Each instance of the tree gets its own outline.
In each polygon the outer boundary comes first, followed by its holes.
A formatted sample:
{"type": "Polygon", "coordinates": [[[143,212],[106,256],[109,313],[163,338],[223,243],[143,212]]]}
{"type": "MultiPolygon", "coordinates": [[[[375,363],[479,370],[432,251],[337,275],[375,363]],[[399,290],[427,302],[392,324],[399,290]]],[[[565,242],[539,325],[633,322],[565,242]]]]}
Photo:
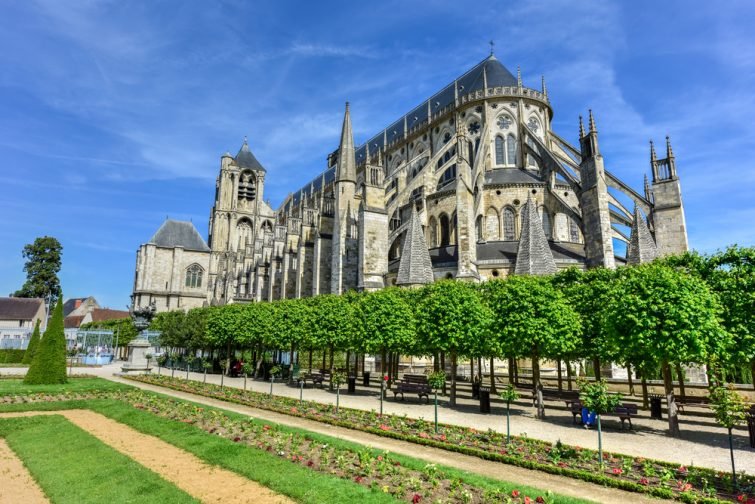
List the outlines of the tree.
{"type": "Polygon", "coordinates": [[[624,269],[601,313],[601,322],[609,339],[629,353],[629,358],[639,359],[641,355],[646,365],[651,362],[659,364],[662,370],[668,410],[669,432],[675,436],[679,434],[678,409],[675,402],[671,371],[671,364],[705,363],[711,349],[719,345],[723,348],[728,347],[729,336],[720,325],[718,319],[721,309],[717,299],[702,280],[662,264],[651,263],[624,269]]]}
{"type": "Polygon", "coordinates": [[[45,236],[37,238],[32,244],[25,245],[22,254],[26,261],[24,267],[27,278],[21,289],[14,293],[14,297],[35,298],[41,298],[49,301],[52,307],[61,295],[61,286],[57,275],[61,268],[61,261],[62,247],[58,240],[52,237],[45,236]]]}
{"type": "Polygon", "coordinates": [[[224,368],[222,374],[228,373],[230,365],[230,351],[233,343],[237,343],[243,333],[243,312],[247,307],[241,304],[231,304],[217,307],[212,307],[209,311],[207,317],[207,340],[210,345],[215,348],[226,347],[226,355],[224,368]]]}
{"type": "Polygon", "coordinates": [[[533,385],[533,397],[537,397],[537,416],[541,419],[544,415],[544,409],[539,391],[540,385],[540,375],[539,360],[543,357],[557,357],[573,353],[578,345],[581,326],[578,314],[573,310],[559,290],[555,288],[550,278],[533,276],[514,276],[504,280],[494,280],[486,283],[486,294],[492,313],[491,332],[498,340],[504,355],[518,357],[530,357],[532,361],[533,385]]]}
{"type": "Polygon", "coordinates": [[[361,340],[355,318],[355,299],[353,295],[337,295],[329,294],[317,296],[307,300],[313,314],[306,327],[308,334],[301,342],[300,346],[307,349],[320,348],[324,352],[328,349],[331,353],[335,350],[356,350],[360,345],[361,340]]]}
{"type": "Polygon", "coordinates": [[[737,482],[734,458],[732,431],[734,427],[744,422],[747,414],[747,405],[743,399],[737,392],[733,384],[728,387],[716,387],[711,394],[711,407],[714,411],[717,423],[728,429],[728,437],[732,469],[732,480],[735,487],[737,482]]]}
{"type": "Polygon", "coordinates": [[[519,399],[519,394],[516,390],[513,384],[509,383],[502,393],[501,391],[500,397],[505,401],[506,405],[507,429],[507,444],[511,443],[510,442],[510,404],[518,399],[519,399]]]}
{"type": "Polygon", "coordinates": [[[606,381],[602,379],[592,383],[588,382],[583,382],[580,386],[580,400],[582,404],[587,410],[595,413],[597,417],[599,456],[599,462],[602,467],[603,462],[602,441],[601,415],[613,412],[621,403],[622,399],[620,394],[608,394],[606,381]]]}
{"type": "Polygon", "coordinates": [[[363,348],[366,352],[380,353],[385,364],[387,351],[401,352],[414,347],[415,343],[415,322],[413,312],[397,289],[392,287],[360,295],[356,307],[357,313],[356,318],[359,322],[359,331],[363,338],[363,348]]]}
{"type": "Polygon", "coordinates": [[[37,320],[33,333],[23,357],[22,362],[24,364],[31,364],[40,340],[40,320],[37,320]]]}
{"type": "Polygon", "coordinates": [[[291,299],[279,301],[275,303],[276,307],[275,314],[273,319],[271,335],[273,339],[267,343],[268,347],[290,351],[289,374],[288,382],[293,384],[294,358],[294,353],[297,347],[305,341],[310,331],[311,326],[310,319],[310,310],[305,300],[299,299],[291,299]]]}
{"type": "Polygon", "coordinates": [[[66,369],[66,342],[64,332],[63,307],[61,296],[59,296],[52,317],[36,350],[33,360],[24,380],[24,384],[62,384],[67,382],[66,369]]]}
{"type": "Polygon", "coordinates": [[[451,355],[452,367],[450,405],[456,406],[456,385],[457,363],[459,355],[478,356],[489,351],[485,346],[491,317],[489,308],[482,303],[476,287],[472,284],[459,281],[450,280],[437,282],[427,286],[420,307],[417,311],[417,330],[418,340],[422,342],[431,353],[447,352],[451,355]]]}

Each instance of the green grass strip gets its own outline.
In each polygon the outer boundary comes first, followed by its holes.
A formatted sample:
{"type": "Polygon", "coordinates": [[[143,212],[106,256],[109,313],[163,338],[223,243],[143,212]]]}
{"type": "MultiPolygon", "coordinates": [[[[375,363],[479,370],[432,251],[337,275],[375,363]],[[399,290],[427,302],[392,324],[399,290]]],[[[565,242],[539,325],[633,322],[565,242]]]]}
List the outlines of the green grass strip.
{"type": "MultiPolygon", "coordinates": [[[[76,408],[90,409],[129,426],[143,433],[155,436],[167,442],[192,453],[209,463],[213,463],[259,482],[273,490],[304,502],[347,502],[356,497],[361,502],[396,502],[391,496],[370,490],[349,481],[328,476],[291,463],[267,452],[209,434],[193,426],[159,417],[116,400],[84,400],[67,402],[1,405],[0,411],[56,410],[76,408]],[[344,484],[362,493],[357,495],[335,491],[344,484]],[[321,478],[325,488],[319,487],[321,478]]],[[[502,489],[509,494],[515,489],[524,494],[534,496],[546,494],[543,490],[487,477],[438,464],[438,469],[451,479],[457,478],[483,489],[502,489]]],[[[302,429],[254,419],[254,423],[271,425],[282,431],[303,434],[318,442],[340,448],[358,451],[368,450],[376,456],[384,451],[302,429]]],[[[391,453],[391,458],[412,469],[421,470],[427,465],[426,461],[391,453]]],[[[574,504],[590,503],[589,500],[564,496],[554,493],[548,501],[553,503],[574,504]]],[[[219,411],[233,419],[249,420],[248,416],[201,404],[193,403],[202,408],[219,411]]],[[[505,477],[505,467],[502,467],[502,477],[505,477]]],[[[155,394],[173,400],[177,399],[155,394]]]]}
{"type": "Polygon", "coordinates": [[[60,416],[40,416],[34,417],[0,419],[0,437],[5,438],[10,446],[23,462],[48,497],[57,504],[78,504],[84,502],[105,502],[109,504],[142,503],[193,503],[198,501],[158,475],[110,447],[60,416]]]}
{"type": "Polygon", "coordinates": [[[99,378],[90,378],[71,378],[67,384],[33,385],[24,384],[22,379],[0,379],[0,396],[23,395],[37,394],[41,393],[50,394],[55,394],[100,391],[124,390],[134,387],[99,378]]]}

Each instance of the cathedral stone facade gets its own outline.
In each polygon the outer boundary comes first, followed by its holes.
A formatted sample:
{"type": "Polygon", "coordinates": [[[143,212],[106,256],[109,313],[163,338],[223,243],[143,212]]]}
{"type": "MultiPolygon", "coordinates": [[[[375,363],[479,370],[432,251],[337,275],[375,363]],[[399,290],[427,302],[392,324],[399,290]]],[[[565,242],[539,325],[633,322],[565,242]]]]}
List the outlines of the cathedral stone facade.
{"type": "Polygon", "coordinates": [[[354,142],[348,103],[345,112],[339,148],[327,156],[327,169],[287,197],[276,210],[263,200],[266,172],[245,141],[236,156],[222,155],[206,242],[191,223],[167,220],[150,240],[139,247],[132,301],[137,306],[155,301],[159,310],[312,296],[320,294],[379,289],[391,285],[416,286],[447,277],[478,281],[514,274],[548,274],[567,267],[611,267],[648,261],[658,256],[686,251],[688,247],[680,184],[670,143],[666,142],[666,158],[659,159],[651,142],[651,176],[640,193],[605,169],[593,113],[589,114],[587,131],[580,118],[578,147],[570,144],[550,128],[553,113],[544,80],[538,90],[524,86],[519,72],[514,77],[493,54],[358,147],[354,142]]]}

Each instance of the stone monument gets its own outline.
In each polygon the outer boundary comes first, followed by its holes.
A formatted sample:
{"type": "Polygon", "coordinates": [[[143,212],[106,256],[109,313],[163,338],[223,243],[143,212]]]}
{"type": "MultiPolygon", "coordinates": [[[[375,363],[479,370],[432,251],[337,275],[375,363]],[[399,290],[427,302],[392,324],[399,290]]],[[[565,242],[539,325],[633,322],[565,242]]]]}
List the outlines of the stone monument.
{"type": "Polygon", "coordinates": [[[139,332],[139,336],[128,344],[128,362],[121,367],[124,374],[140,374],[149,372],[151,370],[146,355],[148,350],[151,345],[147,338],[144,334],[156,312],[156,307],[154,303],[151,303],[145,307],[132,307],[130,313],[136,328],[139,332]]]}

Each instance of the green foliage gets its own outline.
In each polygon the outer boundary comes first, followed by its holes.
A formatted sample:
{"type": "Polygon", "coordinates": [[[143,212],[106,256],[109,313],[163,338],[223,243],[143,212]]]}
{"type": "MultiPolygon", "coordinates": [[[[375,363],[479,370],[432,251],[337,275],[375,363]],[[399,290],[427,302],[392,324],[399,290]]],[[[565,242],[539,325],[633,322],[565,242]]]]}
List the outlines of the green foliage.
{"type": "Polygon", "coordinates": [[[24,380],[25,384],[54,384],[67,382],[66,367],[66,342],[64,332],[63,307],[62,299],[59,298],[47,328],[38,346],[29,369],[24,380]]]}
{"type": "Polygon", "coordinates": [[[0,349],[0,364],[6,363],[9,364],[15,364],[22,363],[24,356],[26,351],[21,349],[0,349]]]}
{"type": "Polygon", "coordinates": [[[272,348],[283,348],[287,349],[293,346],[308,346],[308,337],[311,337],[311,322],[309,305],[301,300],[282,300],[269,305],[268,312],[272,307],[271,329],[265,339],[265,346],[272,348]]]}
{"type": "MultiPolygon", "coordinates": [[[[251,363],[247,362],[246,362],[241,366],[241,370],[244,375],[248,376],[253,374],[254,372],[254,367],[251,363]]],[[[207,362],[205,361],[204,360],[203,365],[207,362]]]]}
{"type": "Polygon", "coordinates": [[[717,386],[711,393],[710,397],[711,401],[710,405],[715,414],[717,423],[725,428],[731,429],[745,422],[749,407],[742,396],[737,392],[734,386],[730,384],[728,387],[717,386]]]}
{"type": "Polygon", "coordinates": [[[346,373],[342,372],[338,371],[340,372],[334,372],[331,376],[331,382],[334,386],[339,387],[345,383],[347,378],[346,373]]]}
{"type": "Polygon", "coordinates": [[[428,374],[428,383],[430,387],[434,390],[438,390],[442,389],[445,384],[446,380],[446,375],[444,371],[436,371],[428,374]]]}
{"type": "Polygon", "coordinates": [[[62,245],[53,237],[44,236],[38,238],[31,244],[25,245],[22,254],[26,260],[23,271],[27,273],[27,278],[21,289],[14,293],[14,297],[33,298],[40,298],[51,301],[51,307],[62,294],[59,279],[57,275],[61,267],[62,245]]]}
{"type": "Polygon", "coordinates": [[[35,327],[28,345],[25,353],[21,362],[25,364],[31,364],[32,361],[40,340],[40,325],[41,321],[37,320],[35,327]]]}
{"type": "Polygon", "coordinates": [[[588,382],[584,381],[580,383],[580,400],[587,409],[601,415],[614,411],[616,407],[620,405],[623,398],[620,394],[608,394],[606,380],[600,380],[596,382],[588,382]]]}
{"type": "Polygon", "coordinates": [[[404,297],[399,293],[397,288],[387,288],[361,296],[357,304],[358,318],[361,323],[361,332],[365,338],[363,349],[368,352],[375,353],[386,351],[398,351],[405,352],[409,349],[415,348],[415,322],[412,309],[408,305],[404,297]]]}
{"type": "Polygon", "coordinates": [[[446,352],[469,356],[491,355],[497,352],[489,343],[494,340],[488,337],[488,331],[491,319],[490,309],[482,303],[478,289],[470,283],[448,280],[434,283],[426,286],[416,315],[418,340],[422,342],[423,347],[420,351],[428,354],[446,352]]]}
{"type": "Polygon", "coordinates": [[[722,351],[728,346],[729,337],[719,324],[718,317],[721,311],[718,301],[704,282],[697,278],[662,264],[651,263],[624,269],[614,285],[600,318],[606,339],[621,351],[622,361],[631,363],[641,370],[654,367],[663,362],[684,364],[691,363],[703,363],[716,346],[722,351]]]}
{"type": "Polygon", "coordinates": [[[580,333],[582,326],[579,317],[549,278],[530,276],[517,276],[502,280],[492,280],[483,285],[493,316],[491,332],[497,338],[503,355],[515,357],[520,356],[531,356],[556,358],[573,354],[578,346],[580,333]]]}
{"type": "Polygon", "coordinates": [[[502,400],[508,404],[509,404],[519,399],[520,396],[513,384],[508,384],[504,390],[499,394],[502,400]]]}
{"type": "Polygon", "coordinates": [[[335,295],[321,295],[307,300],[310,307],[310,314],[308,327],[309,337],[302,337],[301,348],[333,348],[339,350],[350,350],[356,348],[361,340],[355,318],[355,310],[356,300],[360,297],[351,294],[341,296],[335,295]]]}
{"type": "Polygon", "coordinates": [[[270,368],[269,372],[271,376],[276,377],[280,376],[280,375],[282,371],[282,367],[279,365],[275,365],[270,368]]]}

